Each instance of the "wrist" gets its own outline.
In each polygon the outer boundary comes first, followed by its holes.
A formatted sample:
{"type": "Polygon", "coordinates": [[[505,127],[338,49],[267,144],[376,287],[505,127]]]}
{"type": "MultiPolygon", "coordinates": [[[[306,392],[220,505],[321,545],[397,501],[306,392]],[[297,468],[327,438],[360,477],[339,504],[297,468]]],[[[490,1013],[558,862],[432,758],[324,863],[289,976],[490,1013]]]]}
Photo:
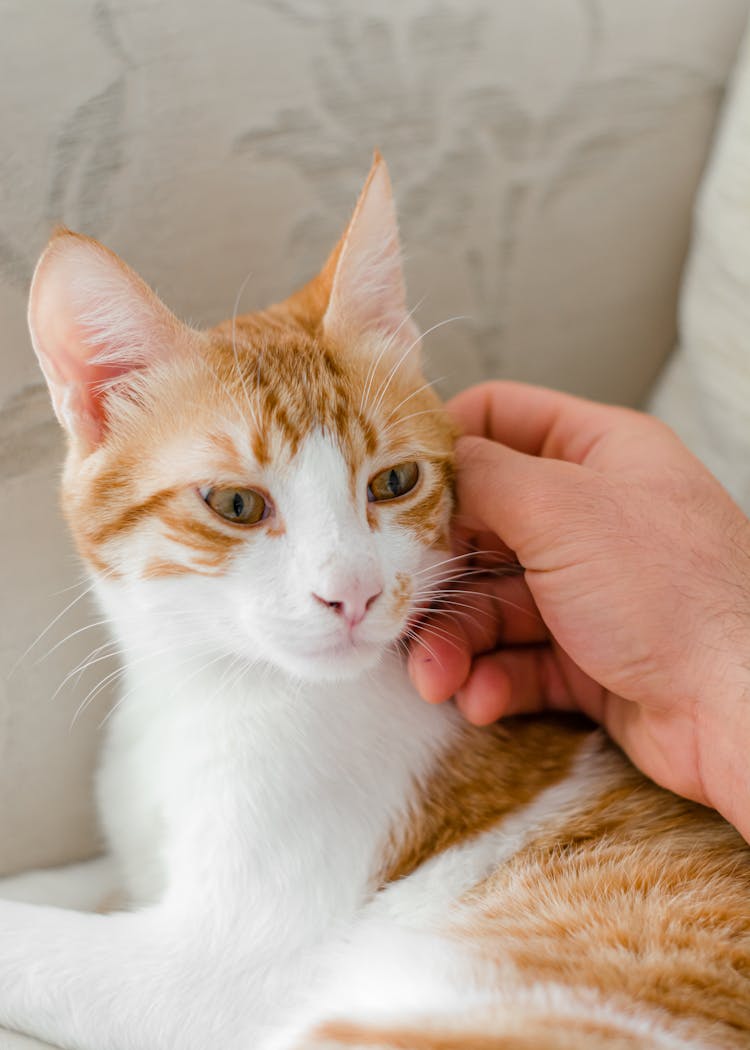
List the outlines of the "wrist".
{"type": "Polygon", "coordinates": [[[750,762],[747,755],[750,750],[750,643],[743,653],[744,662],[730,665],[711,688],[712,692],[696,709],[696,739],[697,761],[701,785],[706,801],[734,826],[750,843],[750,762]]]}
{"type": "Polygon", "coordinates": [[[712,583],[719,588],[703,606],[702,628],[703,642],[701,649],[696,646],[695,655],[702,650],[704,675],[698,674],[695,680],[703,685],[696,693],[695,713],[696,755],[706,800],[750,841],[750,709],[750,521],[742,513],[727,516],[725,531],[726,544],[712,567],[712,583]]]}

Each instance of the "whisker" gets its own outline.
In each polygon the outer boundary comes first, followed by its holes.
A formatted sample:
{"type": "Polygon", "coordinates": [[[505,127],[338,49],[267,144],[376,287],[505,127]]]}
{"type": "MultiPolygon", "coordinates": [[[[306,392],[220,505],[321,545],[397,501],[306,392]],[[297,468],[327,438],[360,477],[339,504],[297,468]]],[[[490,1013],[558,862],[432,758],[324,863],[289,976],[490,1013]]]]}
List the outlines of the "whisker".
{"type": "Polygon", "coordinates": [[[387,424],[395,414],[410,400],[414,397],[419,395],[423,391],[444,381],[448,378],[447,374],[434,380],[425,382],[416,390],[407,395],[392,411],[386,419],[387,424]]]}
{"type": "MultiPolygon", "coordinates": [[[[539,614],[534,612],[511,600],[499,595],[486,593],[479,596],[499,603],[512,609],[538,623],[544,622],[539,614]]],[[[414,604],[419,606],[427,611],[439,612],[441,608],[445,607],[449,599],[445,596],[421,594],[413,596],[412,600],[414,604]]],[[[477,592],[464,590],[456,590],[451,593],[474,597],[478,597],[477,592]]],[[[479,609],[472,605],[465,606],[486,616],[491,616],[488,610],[479,609]]]]}
{"type": "Polygon", "coordinates": [[[236,341],[236,323],[240,300],[253,271],[249,272],[240,286],[236,297],[232,314],[232,349],[237,373],[240,379],[248,407],[256,429],[260,430],[258,419],[256,415],[254,407],[251,402],[244,375],[240,364],[236,341]]]}
{"type": "MultiPolygon", "coordinates": [[[[98,729],[101,730],[107,722],[114,714],[117,709],[140,687],[137,684],[121,696],[99,724],[98,729]]],[[[194,675],[191,675],[189,679],[180,679],[179,685],[183,685],[185,682],[190,680],[198,674],[220,660],[227,658],[225,653],[220,653],[212,659],[206,662],[198,668],[194,675]]],[[[161,652],[174,652],[176,647],[170,647],[161,652]]],[[[174,696],[174,692],[171,692],[170,697],[174,696]]]]}
{"type": "Polygon", "coordinates": [[[382,434],[385,435],[407,421],[414,418],[427,414],[435,414],[444,415],[444,409],[440,408],[434,408],[419,411],[407,415],[403,417],[398,418],[388,425],[383,428],[382,434]]]}
{"type": "Polygon", "coordinates": [[[373,362],[368,370],[366,381],[362,394],[359,411],[361,415],[365,407],[364,406],[370,395],[372,383],[378,367],[381,361],[392,345],[401,329],[413,316],[416,311],[423,303],[426,297],[424,295],[405,316],[401,321],[398,326],[386,342],[378,355],[373,362]]]}
{"type": "Polygon", "coordinates": [[[404,636],[413,640],[419,641],[420,645],[428,652],[431,657],[438,665],[442,669],[444,669],[444,665],[437,655],[434,650],[421,636],[417,637],[411,630],[407,629],[404,633],[404,636]]]}
{"type": "Polygon", "coordinates": [[[45,652],[36,662],[38,666],[63,645],[75,637],[86,631],[113,623],[112,618],[106,617],[83,626],[71,632],[45,652]]]}
{"type": "Polygon", "coordinates": [[[459,570],[443,570],[440,574],[417,581],[417,586],[421,589],[434,589],[436,585],[446,585],[452,583],[459,583],[469,580],[487,580],[500,581],[512,578],[517,578],[520,574],[513,567],[499,566],[493,568],[476,566],[478,567],[469,567],[459,570]]]}
{"type": "MultiPolygon", "coordinates": [[[[79,581],[61,589],[51,593],[49,596],[52,598],[59,597],[72,591],[84,587],[91,582],[89,575],[84,575],[83,579],[79,580],[79,581]]],[[[70,559],[75,564],[77,564],[80,569],[80,564],[76,563],[74,559],[70,559]]]]}
{"type": "MultiPolygon", "coordinates": [[[[92,688],[76,710],[73,716],[70,727],[72,729],[81,715],[103,690],[112,682],[116,681],[118,677],[122,677],[132,669],[146,662],[157,659],[164,654],[171,653],[186,649],[191,650],[196,642],[194,638],[185,639],[184,644],[178,645],[171,643],[154,652],[150,651],[134,658],[129,658],[124,663],[104,677],[92,688]]],[[[122,651],[119,655],[123,655],[122,651]]]]}
{"type": "Polygon", "coordinates": [[[433,593],[436,587],[454,583],[459,583],[474,578],[498,580],[504,579],[518,574],[511,572],[504,572],[499,569],[493,570],[478,568],[470,568],[457,573],[450,571],[446,571],[426,581],[419,581],[418,591],[425,593],[433,593]]]}
{"type": "Polygon", "coordinates": [[[256,364],[256,407],[257,411],[256,420],[256,426],[260,430],[259,424],[257,422],[261,415],[260,393],[261,385],[261,370],[264,354],[264,350],[260,349],[258,353],[256,364]]]}
{"type": "Polygon", "coordinates": [[[428,624],[420,624],[418,635],[411,635],[421,641],[423,634],[427,634],[447,643],[460,652],[461,647],[455,639],[448,631],[438,627],[433,623],[428,624]]]}
{"type": "MultiPolygon", "coordinates": [[[[464,553],[445,559],[412,573],[413,577],[419,576],[429,572],[443,565],[462,560],[467,560],[471,555],[464,553]]],[[[501,557],[501,552],[489,549],[487,550],[479,550],[470,552],[473,556],[494,555],[501,557]]]]}
{"type": "Polygon", "coordinates": [[[173,690],[169,694],[170,698],[173,697],[178,689],[182,689],[205,670],[222,660],[229,659],[229,655],[223,652],[221,652],[202,664],[191,674],[186,678],[180,677],[173,690]]]}
{"type": "Polygon", "coordinates": [[[111,682],[122,676],[126,673],[126,666],[121,666],[103,677],[98,684],[91,689],[84,699],[79,705],[74,713],[68,731],[72,731],[78,720],[93,701],[111,682]]]}
{"type": "MultiPolygon", "coordinates": [[[[457,609],[469,610],[472,614],[479,613],[487,619],[493,621],[495,619],[487,609],[481,609],[464,602],[454,602],[444,598],[439,598],[434,604],[422,605],[418,602],[413,603],[415,607],[419,607],[432,613],[439,614],[450,609],[457,609]]],[[[464,614],[468,619],[472,619],[467,613],[464,614]]]]}
{"type": "MultiPolygon", "coordinates": [[[[27,648],[18,658],[9,671],[8,677],[9,679],[37,645],[60,620],[61,618],[73,608],[95,588],[98,580],[93,580],[85,590],[65,606],[47,625],[27,648]]],[[[104,579],[112,575],[113,569],[100,574],[100,579],[104,579]]]]}
{"type": "MultiPolygon", "coordinates": [[[[541,617],[538,613],[528,609],[518,603],[499,595],[486,592],[482,592],[479,597],[496,601],[523,614],[536,621],[543,622],[541,617]]],[[[448,592],[452,594],[458,594],[473,597],[478,597],[477,592],[464,589],[452,589],[448,592]]]]}
{"type": "Polygon", "coordinates": [[[389,387],[396,373],[416,345],[428,335],[439,328],[447,324],[455,321],[469,319],[464,315],[456,315],[433,325],[415,339],[404,352],[391,369],[385,381],[376,397],[375,403],[373,407],[373,412],[377,412],[380,408],[389,387]]]}
{"type": "Polygon", "coordinates": [[[102,646],[90,653],[88,657],[64,676],[49,699],[49,703],[53,703],[69,681],[77,676],[78,681],[89,668],[105,660],[113,659],[118,655],[123,655],[122,651],[119,653],[110,651],[104,652],[100,651],[106,647],[102,646]]]}

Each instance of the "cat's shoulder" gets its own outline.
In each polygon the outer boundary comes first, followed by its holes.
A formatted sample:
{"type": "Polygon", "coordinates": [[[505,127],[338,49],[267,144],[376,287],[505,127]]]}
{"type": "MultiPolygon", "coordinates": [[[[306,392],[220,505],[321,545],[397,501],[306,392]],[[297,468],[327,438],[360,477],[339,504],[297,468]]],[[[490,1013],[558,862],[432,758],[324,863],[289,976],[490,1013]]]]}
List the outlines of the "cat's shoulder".
{"type": "Polygon", "coordinates": [[[625,851],[679,849],[686,843],[718,852],[726,864],[734,856],[750,859],[750,849],[737,833],[715,812],[660,788],[637,770],[603,731],[581,715],[547,714],[509,718],[488,727],[459,726],[427,777],[416,785],[405,822],[393,831],[383,867],[382,884],[408,876],[435,855],[478,839],[488,832],[510,826],[523,830],[518,842],[559,852],[565,844],[600,850],[604,841],[625,851]]]}

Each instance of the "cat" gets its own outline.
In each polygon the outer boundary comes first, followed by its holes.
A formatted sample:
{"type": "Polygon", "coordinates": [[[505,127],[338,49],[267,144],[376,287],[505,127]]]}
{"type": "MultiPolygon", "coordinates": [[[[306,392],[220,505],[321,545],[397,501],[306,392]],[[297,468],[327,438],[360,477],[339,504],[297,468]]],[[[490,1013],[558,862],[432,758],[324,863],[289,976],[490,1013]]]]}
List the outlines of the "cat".
{"type": "Polygon", "coordinates": [[[73,1050],[499,1050],[505,1048],[749,1047],[750,1043],[750,849],[717,814],[654,787],[592,725],[564,718],[516,718],[483,730],[465,724],[452,705],[430,706],[419,699],[407,677],[402,649],[417,619],[464,567],[450,549],[454,428],[420,369],[420,338],[406,304],[394,205],[386,165],[377,155],[350,222],[320,274],[285,301],[201,333],[179,322],[132,270],[97,242],[63,229],[54,234],[35,271],[28,310],[33,343],[70,446],[62,484],[66,519],[126,658],[122,694],[109,721],[98,779],[98,800],[110,858],[5,884],[5,894],[49,901],[0,900],[0,1023],[73,1050]],[[125,894],[114,911],[94,912],[113,893],[125,894]]]}

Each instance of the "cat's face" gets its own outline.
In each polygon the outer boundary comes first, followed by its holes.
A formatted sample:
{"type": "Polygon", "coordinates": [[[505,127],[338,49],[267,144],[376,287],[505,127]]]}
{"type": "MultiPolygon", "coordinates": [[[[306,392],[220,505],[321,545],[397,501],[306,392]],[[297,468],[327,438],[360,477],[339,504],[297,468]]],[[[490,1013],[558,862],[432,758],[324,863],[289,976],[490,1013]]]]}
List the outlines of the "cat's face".
{"type": "Polygon", "coordinates": [[[31,295],[31,330],[59,417],[72,438],[64,483],[64,504],[78,547],[131,624],[158,625],[164,645],[187,639],[197,646],[271,664],[305,680],[353,676],[372,664],[399,638],[429,597],[431,566],[445,557],[450,509],[453,431],[418,365],[418,335],[405,308],[395,221],[385,165],[377,159],[347,230],[319,277],[283,303],[199,334],[180,324],[130,270],[94,242],[64,232],[54,238],[40,262],[31,295]]]}

